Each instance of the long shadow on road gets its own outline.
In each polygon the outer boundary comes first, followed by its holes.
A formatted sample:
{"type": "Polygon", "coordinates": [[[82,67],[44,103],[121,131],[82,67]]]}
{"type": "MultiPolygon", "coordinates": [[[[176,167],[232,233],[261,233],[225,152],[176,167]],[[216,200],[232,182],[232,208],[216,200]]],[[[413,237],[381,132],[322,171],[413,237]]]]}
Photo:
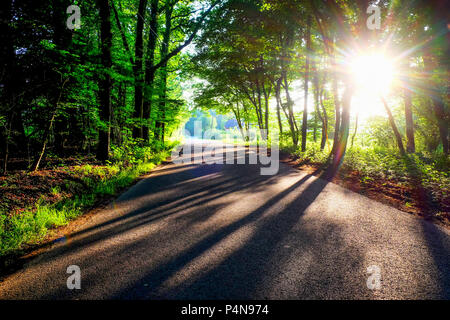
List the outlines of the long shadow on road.
{"type": "MultiPolygon", "coordinates": [[[[124,283],[109,293],[108,297],[115,299],[243,299],[348,298],[369,298],[370,294],[365,286],[366,275],[362,274],[355,275],[346,270],[361,270],[362,256],[358,249],[344,242],[341,236],[340,227],[330,222],[311,223],[303,224],[301,219],[305,212],[327,185],[329,181],[305,176],[271,198],[256,209],[230,224],[220,227],[187,248],[182,249],[186,244],[175,235],[167,238],[172,242],[178,243],[181,249],[168,260],[150,267],[146,259],[152,259],[152,236],[147,236],[132,242],[114,250],[115,260],[111,261],[108,268],[115,273],[122,268],[123,260],[129,257],[143,256],[135,267],[138,278],[124,283]],[[202,265],[198,266],[196,274],[190,276],[186,269],[189,265],[200,258],[207,256],[216,246],[247,227],[254,230],[247,239],[235,239],[242,242],[228,254],[223,256],[218,264],[207,260],[202,265]],[[167,285],[168,281],[178,277],[175,284],[167,285]],[[303,186],[310,178],[309,185],[303,186]]],[[[199,196],[196,203],[188,201],[192,210],[180,218],[187,220],[183,228],[188,228],[196,222],[215,215],[223,205],[210,204],[207,211],[195,209],[213,200],[234,192],[257,190],[292,172],[287,170],[274,177],[236,178],[236,183],[222,187],[210,188],[209,196],[199,196]]],[[[159,209],[155,204],[128,214],[137,218],[106,230],[73,245],[73,250],[79,250],[81,246],[87,246],[99,241],[154,222],[155,210],[164,216],[176,213],[178,206],[174,206],[168,211],[159,209]]],[[[83,276],[83,282],[92,287],[105,285],[98,278],[98,271],[86,272],[83,276]]],[[[47,293],[41,298],[48,299],[70,297],[64,287],[47,293]]],[[[103,262],[94,260],[95,264],[104,270],[103,262]]],[[[72,249],[65,249],[67,254],[72,249]]]]}
{"type": "MultiPolygon", "coordinates": [[[[193,207],[198,207],[204,204],[232,193],[241,191],[250,187],[256,188],[262,184],[270,183],[267,178],[259,177],[251,179],[239,179],[240,183],[236,183],[238,177],[230,177],[224,176],[207,181],[202,180],[197,183],[192,183],[188,186],[190,191],[185,191],[180,195],[169,196],[161,201],[142,201],[140,206],[133,210],[117,217],[95,225],[74,233],[70,235],[73,240],[69,247],[65,247],[57,248],[48,253],[41,262],[47,261],[62,254],[68,254],[72,251],[81,249],[94,244],[99,241],[103,241],[130,230],[177,213],[180,209],[189,209],[193,207]]],[[[199,167],[194,167],[189,172],[177,173],[168,173],[163,176],[159,176],[147,179],[144,184],[149,187],[139,188],[146,190],[146,193],[141,195],[141,192],[131,194],[121,201],[137,201],[140,197],[157,192],[164,192],[168,187],[160,183],[162,177],[180,182],[194,177],[199,178],[203,177],[199,167]]],[[[211,170],[206,170],[205,175],[210,174],[211,170]]],[[[119,207],[120,203],[118,200],[117,204],[119,207]]]]}
{"type": "MultiPolygon", "coordinates": [[[[299,225],[299,221],[307,208],[312,204],[328,182],[321,179],[314,180],[298,195],[298,188],[312,177],[307,175],[240,220],[218,230],[178,256],[148,273],[144,278],[115,294],[112,298],[127,299],[160,298],[181,299],[229,299],[280,298],[329,297],[363,297],[368,294],[365,288],[365,277],[345,274],[348,266],[358,265],[363,261],[357,248],[350,247],[343,243],[339,235],[340,231],[337,226],[329,223],[323,223],[318,226],[299,225]],[[220,263],[212,268],[206,265],[200,267],[199,275],[193,278],[183,276],[183,270],[190,263],[202,255],[207,254],[210,249],[230,235],[252,223],[256,223],[256,230],[252,236],[220,263]],[[261,218],[288,197],[295,198],[280,211],[275,210],[266,218],[261,218]],[[179,286],[165,287],[164,282],[176,275],[181,277],[179,286]],[[305,254],[310,264],[295,260],[305,254]],[[315,259],[314,266],[321,265],[319,269],[309,269],[315,259]],[[138,284],[146,282],[152,288],[146,288],[138,284]],[[280,246],[286,240],[291,246],[280,246]],[[342,291],[345,286],[347,292],[342,291]]],[[[139,251],[145,245],[145,241],[134,244],[126,250],[139,251]]]]}
{"type": "MultiPolygon", "coordinates": [[[[201,179],[189,183],[189,191],[183,190],[182,195],[172,194],[159,201],[152,199],[143,202],[134,210],[123,215],[109,220],[99,225],[95,225],[72,235],[74,239],[70,245],[54,248],[39,260],[38,264],[42,264],[64,256],[68,257],[79,252],[88,250],[98,242],[103,242],[109,239],[126,233],[131,230],[154,223],[158,220],[175,214],[180,216],[176,218],[185,220],[182,224],[188,228],[193,225],[213,215],[228,203],[210,205],[212,201],[226,196],[232,193],[236,193],[262,190],[268,185],[288,174],[293,174],[289,171],[282,172],[278,175],[269,177],[251,174],[247,176],[242,176],[240,169],[233,166],[228,166],[226,175],[219,175],[211,179],[201,178],[211,173],[220,173],[223,168],[208,166],[196,166],[182,172],[172,172],[168,169],[163,175],[147,179],[143,185],[149,195],[166,190],[166,186],[156,181],[164,182],[161,177],[179,183],[196,178],[201,179]],[[194,209],[207,205],[207,211],[198,211],[194,209]],[[179,215],[180,210],[190,210],[187,214],[179,215]]],[[[132,251],[134,247],[128,246],[126,252],[135,252],[136,256],[148,250],[149,243],[154,235],[149,235],[142,240],[142,251],[132,251]]],[[[41,298],[48,299],[67,297],[67,290],[62,288],[54,292],[49,292],[41,298]]],[[[91,256],[85,256],[85,258],[77,258],[82,265],[84,261],[89,265],[101,263],[91,256]]],[[[84,283],[96,283],[96,275],[87,273],[83,277],[84,283]]],[[[129,196],[125,197],[122,201],[135,201],[141,198],[132,192],[129,196]]],[[[251,167],[247,170],[256,170],[251,167]]]]}

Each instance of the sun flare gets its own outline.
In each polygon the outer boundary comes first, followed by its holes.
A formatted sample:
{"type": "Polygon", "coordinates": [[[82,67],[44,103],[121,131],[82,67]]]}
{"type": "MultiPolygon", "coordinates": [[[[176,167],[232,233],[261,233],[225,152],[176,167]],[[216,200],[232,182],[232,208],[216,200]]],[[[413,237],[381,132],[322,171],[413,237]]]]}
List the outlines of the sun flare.
{"type": "Polygon", "coordinates": [[[355,86],[359,90],[369,93],[376,94],[376,95],[388,93],[394,79],[395,70],[392,61],[382,54],[370,54],[368,55],[361,55],[354,58],[351,63],[351,72],[355,86]]]}
{"type": "Polygon", "coordinates": [[[386,96],[392,88],[395,78],[396,72],[392,59],[381,53],[374,53],[370,54],[359,55],[351,59],[349,65],[349,72],[354,85],[355,90],[353,98],[353,108],[362,121],[372,116],[385,114],[385,110],[380,98],[382,96],[386,96]]]}

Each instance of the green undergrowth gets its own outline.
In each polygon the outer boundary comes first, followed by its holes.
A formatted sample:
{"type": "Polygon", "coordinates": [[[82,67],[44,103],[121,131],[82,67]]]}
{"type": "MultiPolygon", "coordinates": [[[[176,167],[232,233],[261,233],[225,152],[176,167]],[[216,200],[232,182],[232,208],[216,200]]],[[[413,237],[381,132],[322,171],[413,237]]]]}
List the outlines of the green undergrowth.
{"type": "MultiPolygon", "coordinates": [[[[74,175],[80,178],[80,183],[69,181],[61,188],[74,190],[72,197],[65,197],[54,203],[49,203],[41,199],[31,207],[24,210],[19,214],[0,213],[0,257],[20,253],[23,248],[36,244],[43,240],[51,229],[68,224],[73,219],[80,216],[95,205],[99,200],[115,195],[124,188],[130,185],[140,176],[149,172],[157,165],[170,156],[170,149],[152,154],[144,159],[131,161],[119,161],[101,166],[96,166],[88,164],[70,167],[74,175]]],[[[60,187],[55,187],[50,192],[56,194],[60,192],[60,187]]]]}
{"type": "MultiPolygon", "coordinates": [[[[450,163],[450,159],[444,155],[425,152],[419,152],[402,156],[394,150],[380,147],[362,147],[356,144],[353,146],[349,146],[347,150],[343,161],[340,170],[344,172],[352,172],[357,171],[363,182],[376,179],[393,180],[399,183],[419,183],[425,188],[429,190],[436,201],[441,201],[448,197],[448,192],[450,188],[450,177],[449,173],[450,163]]],[[[327,146],[322,152],[318,143],[308,142],[308,148],[305,152],[301,152],[299,148],[295,148],[287,144],[281,146],[282,150],[294,155],[303,163],[324,164],[329,160],[329,150],[332,146],[327,146]]]]}

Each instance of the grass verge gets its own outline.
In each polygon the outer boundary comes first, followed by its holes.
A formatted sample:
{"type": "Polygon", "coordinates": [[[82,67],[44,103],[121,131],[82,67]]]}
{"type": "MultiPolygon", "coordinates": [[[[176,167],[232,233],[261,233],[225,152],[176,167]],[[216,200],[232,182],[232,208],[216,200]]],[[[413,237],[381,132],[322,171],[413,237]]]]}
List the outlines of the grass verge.
{"type": "Polygon", "coordinates": [[[147,162],[140,162],[124,167],[119,164],[113,164],[102,166],[95,166],[88,164],[63,168],[63,170],[70,170],[70,174],[77,177],[77,180],[64,179],[59,185],[52,187],[49,193],[54,196],[59,196],[59,201],[49,201],[42,197],[32,205],[15,213],[0,212],[0,259],[10,256],[16,256],[22,254],[24,249],[37,244],[45,238],[51,229],[66,225],[73,219],[78,217],[94,206],[98,201],[106,197],[115,195],[126,187],[130,185],[140,176],[149,172],[157,165],[170,156],[170,151],[164,151],[153,155],[147,162]]]}

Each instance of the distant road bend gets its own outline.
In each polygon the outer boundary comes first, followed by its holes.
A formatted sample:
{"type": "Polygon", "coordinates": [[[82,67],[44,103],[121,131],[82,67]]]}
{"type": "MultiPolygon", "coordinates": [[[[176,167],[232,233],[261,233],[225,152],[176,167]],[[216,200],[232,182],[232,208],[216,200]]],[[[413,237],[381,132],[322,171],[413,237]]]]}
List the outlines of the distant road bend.
{"type": "Polygon", "coordinates": [[[260,166],[247,164],[179,164],[169,163],[160,167],[123,194],[107,208],[94,215],[67,237],[67,241],[60,241],[0,283],[0,299],[450,299],[450,231],[441,227],[374,201],[334,184],[281,164],[277,175],[260,175],[260,166]],[[81,271],[81,289],[69,290],[66,285],[69,265],[78,265],[81,271]]]}

